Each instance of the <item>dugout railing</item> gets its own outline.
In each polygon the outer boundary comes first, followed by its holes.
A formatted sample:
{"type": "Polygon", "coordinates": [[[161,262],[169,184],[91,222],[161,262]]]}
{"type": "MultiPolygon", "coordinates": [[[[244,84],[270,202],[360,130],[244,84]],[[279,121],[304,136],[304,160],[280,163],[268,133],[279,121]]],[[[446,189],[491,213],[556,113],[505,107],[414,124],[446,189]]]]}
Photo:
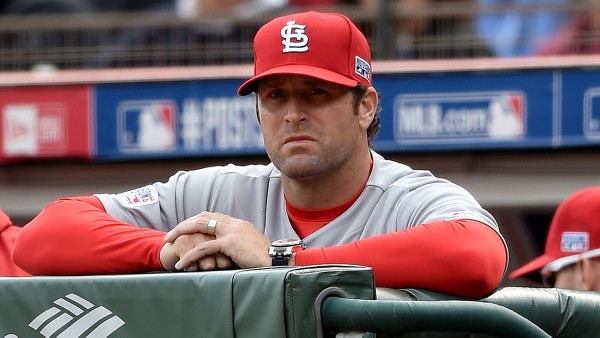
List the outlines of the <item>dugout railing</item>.
{"type": "Polygon", "coordinates": [[[321,265],[289,268],[265,268],[189,273],[158,273],[123,275],[0,278],[0,336],[13,338],[58,337],[64,338],[89,337],[223,337],[300,338],[329,337],[596,337],[600,329],[597,315],[600,310],[600,293],[558,289],[509,287],[500,289],[481,299],[469,299],[417,289],[381,289],[374,286],[371,268],[357,266],[321,265]]]}

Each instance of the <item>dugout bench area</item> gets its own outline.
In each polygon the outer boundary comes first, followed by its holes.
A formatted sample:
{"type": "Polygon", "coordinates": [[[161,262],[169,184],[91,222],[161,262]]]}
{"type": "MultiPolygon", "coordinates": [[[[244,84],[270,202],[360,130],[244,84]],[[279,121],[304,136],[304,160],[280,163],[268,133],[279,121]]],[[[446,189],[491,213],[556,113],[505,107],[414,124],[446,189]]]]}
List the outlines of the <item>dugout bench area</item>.
{"type": "Polygon", "coordinates": [[[468,299],[417,289],[388,289],[375,287],[371,269],[359,266],[324,265],[320,266],[263,268],[189,273],[155,273],[126,275],[0,278],[0,337],[11,338],[62,337],[252,337],[276,338],[351,337],[596,337],[600,331],[600,293],[548,288],[504,287],[481,299],[468,299]]]}

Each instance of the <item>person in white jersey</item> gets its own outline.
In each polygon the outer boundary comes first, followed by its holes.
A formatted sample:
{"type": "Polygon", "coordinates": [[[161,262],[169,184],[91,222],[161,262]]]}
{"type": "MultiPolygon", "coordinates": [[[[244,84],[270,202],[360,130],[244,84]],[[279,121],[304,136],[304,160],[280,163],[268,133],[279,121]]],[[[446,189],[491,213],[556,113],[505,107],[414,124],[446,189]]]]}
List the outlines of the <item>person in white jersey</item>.
{"type": "Polygon", "coordinates": [[[62,198],[50,204],[21,231],[15,243],[12,259],[28,273],[63,275],[179,270],[189,271],[283,265],[354,264],[372,267],[377,287],[414,287],[471,297],[480,297],[493,291],[503,279],[508,261],[508,250],[495,219],[463,188],[423,170],[414,170],[403,164],[387,160],[370,148],[379,128],[379,95],[373,86],[369,44],[361,32],[345,15],[309,11],[275,18],[259,29],[254,40],[255,61],[254,76],[240,85],[238,95],[255,94],[257,111],[270,164],[241,166],[232,165],[211,167],[174,174],[166,183],[159,182],[124,193],[62,198]]]}

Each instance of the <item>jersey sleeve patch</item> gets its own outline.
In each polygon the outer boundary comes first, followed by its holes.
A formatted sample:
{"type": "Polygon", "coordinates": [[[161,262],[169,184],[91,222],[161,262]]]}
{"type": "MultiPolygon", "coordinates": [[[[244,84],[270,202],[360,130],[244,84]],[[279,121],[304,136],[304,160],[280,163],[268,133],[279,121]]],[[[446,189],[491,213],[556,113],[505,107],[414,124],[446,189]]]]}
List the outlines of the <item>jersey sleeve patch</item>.
{"type": "Polygon", "coordinates": [[[118,196],[120,203],[126,207],[137,207],[157,203],[158,201],[158,193],[155,187],[151,186],[151,185],[121,193],[118,196]]]}

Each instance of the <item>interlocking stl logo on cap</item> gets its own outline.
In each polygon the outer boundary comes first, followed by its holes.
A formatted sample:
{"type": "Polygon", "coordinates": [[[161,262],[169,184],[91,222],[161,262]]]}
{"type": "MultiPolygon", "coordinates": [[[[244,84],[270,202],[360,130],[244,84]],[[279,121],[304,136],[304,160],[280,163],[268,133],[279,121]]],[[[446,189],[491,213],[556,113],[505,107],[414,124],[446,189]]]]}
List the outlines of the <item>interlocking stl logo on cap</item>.
{"type": "Polygon", "coordinates": [[[294,22],[296,21],[290,21],[281,29],[281,36],[283,39],[282,43],[284,46],[283,53],[294,52],[303,52],[308,51],[308,37],[305,33],[305,25],[299,25],[294,22]]]}
{"type": "Polygon", "coordinates": [[[274,19],[261,27],[254,38],[254,76],[242,84],[237,91],[239,95],[247,95],[256,90],[259,81],[263,78],[275,75],[297,75],[310,77],[347,87],[354,87],[360,83],[370,87],[372,78],[370,49],[366,38],[347,16],[335,13],[308,12],[296,13],[274,19]]]}

